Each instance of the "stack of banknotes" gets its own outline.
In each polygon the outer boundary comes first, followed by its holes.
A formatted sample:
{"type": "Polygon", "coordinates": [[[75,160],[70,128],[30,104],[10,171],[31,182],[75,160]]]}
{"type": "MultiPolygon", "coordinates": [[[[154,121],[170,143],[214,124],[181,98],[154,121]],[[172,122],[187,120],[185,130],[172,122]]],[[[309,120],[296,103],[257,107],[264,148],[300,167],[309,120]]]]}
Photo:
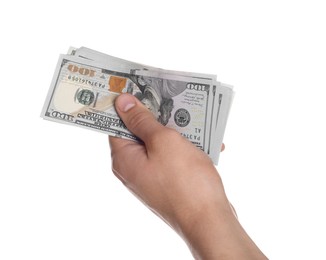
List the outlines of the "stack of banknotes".
{"type": "Polygon", "coordinates": [[[48,94],[44,104],[41,116],[45,119],[78,126],[98,131],[113,136],[139,141],[126,127],[115,111],[114,104],[115,98],[122,93],[129,93],[137,97],[153,114],[161,124],[174,129],[200,149],[207,153],[215,164],[217,164],[229,113],[234,94],[232,86],[217,81],[215,75],[161,69],[121,59],[85,47],[77,48],[70,47],[67,55],[61,55],[58,62],[48,94]]]}

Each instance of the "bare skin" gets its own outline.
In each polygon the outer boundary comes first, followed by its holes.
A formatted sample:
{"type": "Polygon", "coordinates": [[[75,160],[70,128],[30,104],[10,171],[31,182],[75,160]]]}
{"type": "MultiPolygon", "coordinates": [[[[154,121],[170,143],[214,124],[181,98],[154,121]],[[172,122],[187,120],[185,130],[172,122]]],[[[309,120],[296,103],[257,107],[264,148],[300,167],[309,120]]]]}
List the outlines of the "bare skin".
{"type": "Polygon", "coordinates": [[[152,115],[136,98],[128,94],[123,94],[116,99],[115,104],[117,111],[129,130],[141,139],[144,143],[142,144],[119,138],[109,137],[111,151],[113,172],[130,191],[157,215],[175,230],[185,241],[196,259],[267,259],[247,234],[240,224],[226,196],[221,179],[215,167],[208,156],[174,130],[165,127],[158,123],[152,115]]]}

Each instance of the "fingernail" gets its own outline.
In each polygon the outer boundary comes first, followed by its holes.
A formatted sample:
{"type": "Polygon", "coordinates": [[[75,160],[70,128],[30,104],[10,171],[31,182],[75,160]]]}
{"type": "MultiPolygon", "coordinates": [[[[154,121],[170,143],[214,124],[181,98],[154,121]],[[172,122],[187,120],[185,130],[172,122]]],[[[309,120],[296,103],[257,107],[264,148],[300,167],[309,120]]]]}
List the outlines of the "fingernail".
{"type": "Polygon", "coordinates": [[[128,94],[124,95],[123,93],[118,99],[117,101],[117,105],[120,110],[124,112],[126,112],[128,111],[136,105],[135,98],[132,96],[128,94]]]}

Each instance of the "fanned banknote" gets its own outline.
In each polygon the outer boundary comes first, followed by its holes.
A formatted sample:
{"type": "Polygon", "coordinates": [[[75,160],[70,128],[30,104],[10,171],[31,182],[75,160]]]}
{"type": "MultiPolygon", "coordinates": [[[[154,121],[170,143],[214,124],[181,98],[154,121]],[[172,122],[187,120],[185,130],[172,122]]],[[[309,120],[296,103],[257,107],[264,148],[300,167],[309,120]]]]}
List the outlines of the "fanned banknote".
{"type": "Polygon", "coordinates": [[[114,104],[115,98],[122,93],[129,93],[137,97],[154,115],[161,124],[176,130],[190,141],[209,155],[215,164],[217,164],[226,124],[233,96],[232,88],[224,84],[217,82],[215,75],[165,70],[131,62],[83,47],[79,49],[71,48],[67,55],[60,56],[42,112],[42,117],[46,119],[79,126],[115,136],[134,140],[138,140],[125,126],[115,111],[114,104]]]}

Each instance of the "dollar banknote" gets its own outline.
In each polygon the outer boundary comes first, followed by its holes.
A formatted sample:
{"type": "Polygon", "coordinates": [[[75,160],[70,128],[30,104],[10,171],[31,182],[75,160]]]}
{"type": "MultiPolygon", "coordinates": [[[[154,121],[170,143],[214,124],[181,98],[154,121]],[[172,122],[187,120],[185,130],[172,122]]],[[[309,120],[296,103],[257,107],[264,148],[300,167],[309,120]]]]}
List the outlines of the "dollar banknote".
{"type": "Polygon", "coordinates": [[[210,74],[206,74],[193,72],[177,71],[163,69],[157,68],[151,66],[129,61],[103,53],[84,47],[79,48],[75,48],[71,47],[68,51],[69,54],[95,61],[100,62],[98,63],[105,64],[111,66],[113,65],[118,66],[122,69],[128,67],[134,69],[152,71],[159,72],[163,72],[164,74],[168,74],[184,76],[189,77],[207,79],[216,80],[216,75],[210,74]]]}
{"type": "Polygon", "coordinates": [[[232,86],[216,81],[216,75],[199,73],[165,70],[138,63],[132,62],[106,54],[84,47],[79,48],[71,48],[69,52],[71,54],[91,60],[95,60],[103,64],[116,64],[122,68],[135,68],[142,70],[150,71],[156,73],[162,71],[169,74],[178,75],[195,78],[209,79],[214,86],[213,95],[213,106],[211,116],[211,129],[209,137],[209,148],[206,152],[213,158],[213,161],[217,163],[219,156],[220,148],[222,144],[223,137],[228,116],[232,102],[234,94],[232,86]]]}
{"type": "Polygon", "coordinates": [[[61,55],[58,62],[53,78],[42,112],[42,118],[50,120],[78,126],[102,132],[110,135],[135,140],[139,140],[126,127],[115,111],[114,104],[115,98],[122,93],[129,93],[137,97],[153,114],[160,123],[177,131],[199,148],[206,152],[217,165],[227,119],[233,95],[232,88],[217,81],[215,75],[165,70],[144,65],[117,58],[88,49],[83,47],[79,49],[71,48],[68,55],[61,55]]]}

